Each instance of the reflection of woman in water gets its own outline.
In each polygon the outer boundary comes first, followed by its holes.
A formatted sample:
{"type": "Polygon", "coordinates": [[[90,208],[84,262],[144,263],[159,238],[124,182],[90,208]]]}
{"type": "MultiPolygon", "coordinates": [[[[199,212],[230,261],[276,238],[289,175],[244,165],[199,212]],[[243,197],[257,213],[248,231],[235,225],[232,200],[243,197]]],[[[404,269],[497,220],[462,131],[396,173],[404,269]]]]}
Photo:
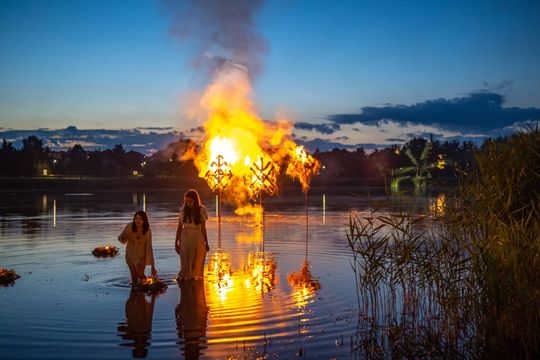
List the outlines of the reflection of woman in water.
{"type": "Polygon", "coordinates": [[[206,207],[201,204],[199,194],[194,190],[189,190],[184,197],[184,204],[180,210],[179,222],[176,234],[175,249],[180,256],[180,271],[178,275],[178,280],[199,279],[203,278],[204,263],[206,253],[209,249],[205,223],[208,218],[206,207]]]}
{"type": "Polygon", "coordinates": [[[148,302],[143,292],[132,289],[129,297],[125,305],[125,313],[126,321],[118,326],[119,336],[126,340],[133,340],[133,343],[123,343],[122,346],[133,346],[133,357],[140,358],[146,357],[148,350],[147,348],[150,344],[154,305],[156,295],[151,296],[150,302],[148,302]]]}
{"type": "Polygon", "coordinates": [[[119,235],[118,240],[123,244],[127,243],[126,250],[126,254],[125,258],[131,274],[131,280],[133,285],[140,279],[145,279],[145,269],[146,265],[151,265],[151,272],[153,277],[157,276],[157,272],[155,266],[152,245],[152,233],[150,229],[148,218],[144,211],[138,211],[134,216],[133,221],[127,224],[121,234],[119,235]]]}
{"type": "Polygon", "coordinates": [[[204,280],[191,280],[185,281],[179,283],[181,294],[180,303],[176,306],[175,314],[177,325],[178,336],[180,340],[180,344],[184,343],[184,359],[198,359],[201,354],[201,350],[206,349],[206,331],[208,311],[205,295],[204,284],[204,280]]]}

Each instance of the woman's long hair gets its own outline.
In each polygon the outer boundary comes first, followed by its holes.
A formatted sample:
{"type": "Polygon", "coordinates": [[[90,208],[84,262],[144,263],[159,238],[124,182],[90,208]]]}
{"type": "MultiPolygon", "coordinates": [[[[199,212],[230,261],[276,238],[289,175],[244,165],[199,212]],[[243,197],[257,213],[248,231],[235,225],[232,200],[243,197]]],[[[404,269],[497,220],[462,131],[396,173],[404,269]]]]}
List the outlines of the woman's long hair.
{"type": "Polygon", "coordinates": [[[137,212],[136,212],[133,218],[132,226],[132,230],[133,232],[137,232],[137,227],[135,221],[135,217],[138,215],[140,215],[143,220],[143,227],[142,225],[143,234],[146,234],[149,229],[149,221],[147,215],[144,211],[139,211],[137,212]]]}
{"type": "Polygon", "coordinates": [[[193,206],[194,207],[190,208],[184,205],[182,222],[184,223],[188,222],[192,222],[197,225],[201,223],[201,212],[200,210],[201,204],[199,195],[196,190],[190,190],[185,193],[184,197],[186,197],[193,199],[193,206]]]}

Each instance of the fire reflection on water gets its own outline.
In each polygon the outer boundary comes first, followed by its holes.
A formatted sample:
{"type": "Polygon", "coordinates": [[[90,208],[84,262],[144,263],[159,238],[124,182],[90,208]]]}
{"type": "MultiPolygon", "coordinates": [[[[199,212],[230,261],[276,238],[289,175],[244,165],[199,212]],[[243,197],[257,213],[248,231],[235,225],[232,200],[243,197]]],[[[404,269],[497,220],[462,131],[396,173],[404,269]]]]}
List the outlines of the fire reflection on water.
{"type": "Polygon", "coordinates": [[[288,275],[287,279],[289,284],[293,287],[294,291],[293,296],[298,309],[304,311],[306,306],[311,302],[316,293],[321,287],[318,279],[315,279],[311,273],[310,268],[309,261],[305,260],[301,268],[298,272],[294,272],[288,275]]]}
{"type": "Polygon", "coordinates": [[[441,193],[436,198],[430,199],[429,205],[429,209],[431,213],[437,216],[441,215],[445,215],[444,214],[446,210],[446,198],[445,194],[441,193]]]}
{"type": "Polygon", "coordinates": [[[234,282],[232,278],[232,274],[229,254],[220,251],[211,255],[208,261],[207,270],[207,275],[208,283],[211,284],[211,296],[215,299],[223,303],[227,300],[227,294],[233,290],[234,282]]]}
{"type": "MultiPolygon", "coordinates": [[[[248,254],[244,264],[234,268],[227,253],[219,252],[212,254],[209,259],[206,277],[207,284],[206,293],[211,308],[209,318],[212,324],[209,328],[208,343],[242,343],[251,346],[264,338],[267,330],[263,323],[269,312],[275,320],[276,328],[284,328],[287,320],[283,318],[286,311],[278,302],[266,302],[263,298],[265,293],[273,291],[277,282],[276,270],[277,263],[271,254],[257,251],[248,254]]],[[[274,336],[280,336],[279,332],[274,336]]]]}
{"type": "Polygon", "coordinates": [[[244,271],[245,277],[244,282],[247,289],[252,289],[262,293],[271,291],[277,283],[276,272],[277,265],[275,260],[270,253],[258,251],[249,254],[247,263],[244,271]]]}
{"type": "Polygon", "coordinates": [[[210,292],[209,297],[216,303],[226,304],[231,298],[235,301],[245,298],[246,299],[245,295],[249,292],[263,293],[271,291],[278,282],[276,275],[277,264],[273,256],[269,253],[257,251],[248,254],[247,262],[238,270],[233,272],[229,254],[225,252],[220,251],[214,253],[209,257],[207,269],[207,280],[210,285],[210,292]]]}

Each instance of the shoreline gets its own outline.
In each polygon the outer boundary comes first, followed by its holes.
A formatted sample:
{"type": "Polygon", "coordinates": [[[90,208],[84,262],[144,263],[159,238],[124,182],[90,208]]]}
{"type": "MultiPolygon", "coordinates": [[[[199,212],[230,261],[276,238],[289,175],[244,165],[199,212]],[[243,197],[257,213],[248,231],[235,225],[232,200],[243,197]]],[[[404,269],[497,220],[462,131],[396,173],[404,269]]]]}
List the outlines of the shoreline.
{"type": "MultiPolygon", "coordinates": [[[[99,178],[77,177],[36,177],[34,178],[0,178],[0,193],[52,191],[97,191],[101,192],[116,191],[159,191],[176,190],[191,188],[201,189],[201,191],[210,193],[208,186],[202,178],[193,178],[187,179],[178,177],[150,178],[139,177],[135,178],[99,178]]],[[[364,193],[371,191],[385,193],[385,183],[383,178],[326,178],[314,178],[309,194],[329,193],[334,194],[348,194],[358,192],[364,193]]],[[[302,193],[300,183],[288,179],[278,181],[280,195],[297,195],[302,193]]],[[[431,184],[425,187],[426,190],[441,190],[457,187],[457,179],[446,179],[437,183],[431,184]]],[[[402,190],[410,190],[415,188],[411,186],[402,186],[402,190]]]]}

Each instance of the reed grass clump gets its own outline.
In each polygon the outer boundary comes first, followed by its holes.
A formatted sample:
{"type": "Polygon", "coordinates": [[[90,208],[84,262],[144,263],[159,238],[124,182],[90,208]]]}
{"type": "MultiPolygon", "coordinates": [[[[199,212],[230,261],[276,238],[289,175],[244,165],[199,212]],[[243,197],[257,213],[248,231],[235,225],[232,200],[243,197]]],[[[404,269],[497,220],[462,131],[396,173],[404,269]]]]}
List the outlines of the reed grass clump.
{"type": "Polygon", "coordinates": [[[457,195],[448,201],[444,213],[437,212],[426,216],[419,216],[406,209],[400,209],[389,212],[374,211],[368,216],[351,215],[347,236],[353,255],[352,266],[356,274],[360,324],[355,350],[361,352],[368,358],[406,357],[411,358],[534,358],[540,354],[540,199],[540,133],[536,127],[507,138],[487,141],[477,154],[473,173],[463,175],[457,195]]]}

